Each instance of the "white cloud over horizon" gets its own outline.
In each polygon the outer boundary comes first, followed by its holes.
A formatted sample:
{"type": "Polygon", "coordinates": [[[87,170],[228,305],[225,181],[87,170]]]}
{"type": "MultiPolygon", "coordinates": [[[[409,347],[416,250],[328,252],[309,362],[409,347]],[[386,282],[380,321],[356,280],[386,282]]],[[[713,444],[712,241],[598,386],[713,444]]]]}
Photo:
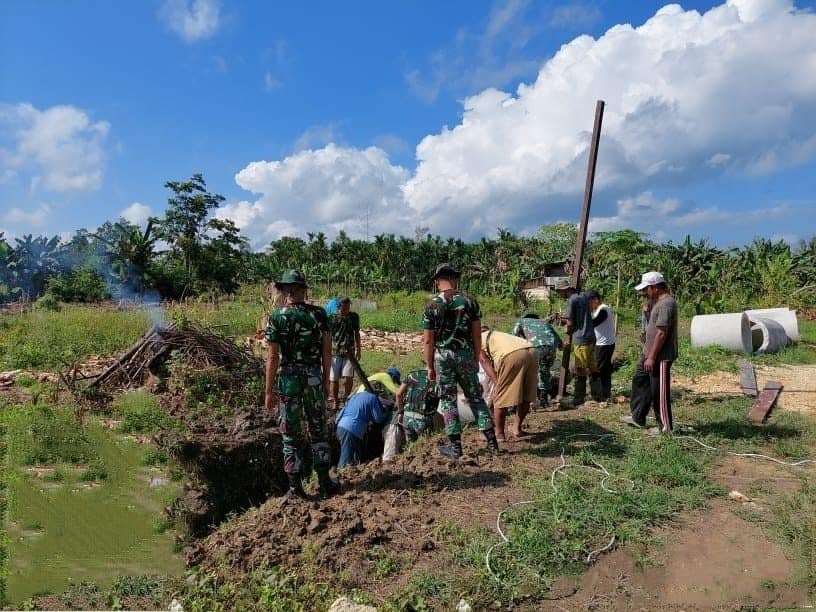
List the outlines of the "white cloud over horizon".
{"type": "Polygon", "coordinates": [[[25,210],[15,207],[8,210],[3,216],[3,221],[8,224],[34,228],[38,228],[43,227],[52,211],[51,207],[45,204],[42,204],[32,210],[25,210]]]}
{"type": "Polygon", "coordinates": [[[218,210],[218,217],[232,219],[248,238],[255,248],[262,248],[270,241],[286,235],[304,235],[310,231],[323,231],[332,235],[342,230],[356,237],[365,236],[366,226],[371,234],[382,232],[399,232],[404,229],[403,200],[400,186],[408,179],[408,170],[392,165],[384,151],[374,146],[360,150],[331,143],[320,149],[299,151],[280,161],[259,161],[250,163],[235,176],[237,184],[245,190],[261,195],[255,202],[241,201],[225,205],[218,210]]]}
{"type": "Polygon", "coordinates": [[[164,0],[159,9],[159,16],[169,28],[187,43],[192,43],[199,40],[213,36],[219,29],[221,22],[221,0],[164,0]]]}
{"type": "MultiPolygon", "coordinates": [[[[359,225],[363,206],[376,208],[376,230],[410,234],[417,225],[430,226],[434,233],[470,238],[495,232],[496,227],[529,228],[561,218],[576,218],[584,183],[587,153],[595,99],[606,100],[594,199],[598,227],[630,217],[654,186],[685,186],[719,175],[762,176],[815,158],[816,149],[816,14],[796,10],[788,0],[730,0],[703,14],[667,4],[641,26],[616,25],[597,39],[581,35],[564,46],[541,67],[534,82],[520,85],[514,94],[490,88],[465,99],[460,124],[423,138],[416,148],[417,167],[413,173],[389,162],[386,152],[375,146],[363,150],[331,144],[275,161],[252,162],[236,175],[237,184],[261,197],[224,207],[257,246],[282,233],[334,232],[359,225]]],[[[671,200],[660,202],[647,201],[650,211],[674,218],[674,223],[693,223],[698,217],[671,200]]],[[[493,14],[499,30],[514,17],[493,14]]],[[[729,214],[718,209],[705,209],[697,215],[729,214]]]]}
{"type": "Polygon", "coordinates": [[[106,154],[105,147],[110,125],[107,121],[93,121],[86,111],[69,105],[59,105],[40,110],[29,103],[24,102],[13,105],[0,105],[0,174],[3,178],[3,183],[8,184],[19,178],[29,180],[29,191],[45,190],[55,192],[79,192],[96,190],[101,186],[106,154]]]}
{"type": "Polygon", "coordinates": [[[120,217],[136,225],[141,225],[146,223],[148,219],[152,214],[152,209],[148,206],[138,202],[133,202],[132,204],[120,212],[120,217]]]}
{"type": "Polygon", "coordinates": [[[769,206],[741,210],[737,215],[734,211],[715,206],[701,206],[681,201],[676,198],[657,198],[648,190],[635,196],[623,198],[617,201],[615,214],[610,216],[596,216],[590,219],[589,232],[601,232],[628,229],[644,233],[656,240],[661,241],[669,239],[680,230],[685,233],[694,233],[693,229],[702,228],[709,230],[714,227],[745,228],[761,222],[765,224],[788,218],[795,219],[801,212],[803,207],[780,203],[775,203],[769,206]]]}

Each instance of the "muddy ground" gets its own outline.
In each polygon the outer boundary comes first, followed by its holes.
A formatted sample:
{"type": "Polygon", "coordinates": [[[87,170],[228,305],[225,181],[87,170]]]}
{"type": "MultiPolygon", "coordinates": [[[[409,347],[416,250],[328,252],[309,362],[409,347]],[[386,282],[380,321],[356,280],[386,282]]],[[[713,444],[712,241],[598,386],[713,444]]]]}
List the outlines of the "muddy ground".
{"type": "MultiPolygon", "coordinates": [[[[548,475],[561,462],[557,452],[541,452],[547,441],[562,436],[576,422],[596,416],[590,408],[553,413],[536,411],[527,419],[528,436],[509,440],[498,457],[484,452],[482,435],[470,430],[464,433],[465,458],[456,464],[442,458],[435,449],[440,437],[421,440],[390,464],[374,462],[341,473],[342,495],[325,502],[297,500],[287,501],[275,496],[234,519],[205,538],[193,541],[185,552],[189,564],[217,572],[250,572],[256,568],[278,566],[295,569],[307,558],[344,587],[364,589],[382,599],[405,588],[409,578],[421,569],[444,577],[451,569],[442,534],[450,524],[494,529],[499,511],[527,497],[523,483],[532,475],[548,475]],[[375,566],[386,555],[398,560],[399,569],[387,578],[376,578],[375,566]]],[[[649,546],[627,545],[601,555],[577,581],[577,592],[555,602],[522,604],[516,609],[705,610],[734,606],[791,607],[813,604],[805,590],[785,586],[797,569],[779,544],[757,524],[742,519],[733,511],[738,503],[723,496],[714,499],[706,511],[680,517],[673,525],[654,531],[649,546]]],[[[754,483],[772,481],[779,492],[799,486],[800,481],[782,467],[729,457],[719,463],[716,479],[728,490],[749,491],[754,483]]],[[[756,368],[760,386],[767,379],[781,381],[787,390],[816,390],[815,366],[761,366],[756,368]]],[[[677,389],[693,393],[739,392],[735,374],[716,373],[692,380],[675,377],[677,389]]],[[[795,409],[814,417],[813,393],[783,393],[777,410],[795,409]]],[[[267,423],[248,426],[237,419],[230,434],[269,427],[267,423]]],[[[248,466],[260,455],[278,455],[278,448],[244,456],[248,466]]],[[[604,410],[613,414],[624,413],[627,406],[618,404],[604,410]]],[[[203,431],[207,449],[216,447],[203,431]]],[[[272,482],[264,484],[264,491],[278,488],[272,482]]],[[[241,506],[257,505],[249,496],[241,506]]],[[[751,500],[761,508],[764,499],[751,500]]],[[[313,481],[306,488],[315,493],[313,481]]]]}
{"type": "MultiPolygon", "coordinates": [[[[437,439],[424,439],[391,464],[372,463],[342,473],[343,494],[326,502],[272,499],[187,549],[187,561],[217,572],[239,572],[278,565],[293,569],[308,558],[350,590],[358,587],[383,598],[404,588],[410,576],[423,569],[442,577],[452,570],[441,533],[450,524],[481,526],[495,531],[496,515],[509,505],[525,499],[524,481],[534,474],[548,474],[561,462],[557,453],[541,453],[542,444],[592,414],[588,409],[554,413],[534,412],[527,421],[528,436],[508,441],[501,456],[492,456],[481,450],[483,441],[479,432],[467,431],[463,440],[467,455],[458,465],[440,457],[436,450],[437,439]],[[400,559],[400,570],[386,579],[376,577],[375,566],[384,554],[400,559]]],[[[714,499],[707,511],[679,518],[674,525],[654,532],[648,552],[643,546],[628,545],[601,556],[577,582],[577,593],[546,605],[547,609],[707,610],[731,605],[792,606],[810,604],[806,591],[783,586],[797,570],[779,545],[756,525],[740,518],[732,511],[737,503],[724,496],[714,499]]],[[[781,487],[798,485],[798,480],[782,468],[730,457],[720,463],[716,478],[728,489],[750,490],[752,483],[780,477],[781,487]]],[[[516,609],[544,609],[541,602],[519,605],[516,609]]],[[[625,405],[616,405],[606,410],[623,413],[625,405]]]]}

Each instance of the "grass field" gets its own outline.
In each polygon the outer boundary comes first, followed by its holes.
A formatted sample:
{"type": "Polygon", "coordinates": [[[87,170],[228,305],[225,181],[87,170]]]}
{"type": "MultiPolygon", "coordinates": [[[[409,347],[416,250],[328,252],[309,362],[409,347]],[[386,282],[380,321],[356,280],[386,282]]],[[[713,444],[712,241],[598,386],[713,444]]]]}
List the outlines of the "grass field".
{"type": "MultiPolygon", "coordinates": [[[[48,405],[50,387],[21,377],[17,387],[34,398],[29,401],[5,400],[0,416],[0,454],[5,466],[0,486],[0,510],[5,516],[5,537],[0,548],[5,580],[0,581],[4,601],[19,605],[37,593],[62,591],[85,580],[108,589],[122,575],[179,575],[183,568],[160,510],[178,493],[165,457],[127,437],[176,427],[148,393],[132,393],[114,398],[110,416],[121,422],[112,429],[93,416],[81,428],[71,407],[48,405]],[[149,487],[150,477],[160,478],[161,486],[149,487]]],[[[442,602],[455,604],[459,593],[471,593],[473,601],[509,605],[521,598],[548,594],[552,576],[582,573],[587,552],[601,548],[613,533],[619,545],[645,543],[649,531],[681,514],[705,507],[709,497],[723,493],[710,478],[721,456],[684,439],[646,440],[637,432],[627,431],[595,440],[569,437],[615,430],[617,415],[601,414],[598,418],[553,431],[552,439],[536,449],[541,456],[554,457],[565,444],[571,461],[587,467],[602,464],[614,477],[615,496],[600,488],[596,472],[578,469],[552,487],[549,475],[529,474],[521,485],[533,503],[509,510],[503,518],[512,542],[494,549],[496,581],[483,563],[487,550],[498,542],[494,531],[440,524],[437,535],[448,553],[453,578],[446,580],[420,569],[409,578],[403,589],[384,602],[369,592],[355,594],[360,601],[378,601],[387,610],[430,609],[442,602]],[[623,491],[630,480],[639,486],[623,491]]],[[[57,312],[37,311],[22,315],[0,315],[0,369],[53,370],[95,355],[110,355],[130,345],[149,328],[158,313],[68,306],[57,312]]],[[[761,452],[788,460],[816,455],[816,427],[812,420],[792,412],[778,412],[769,426],[758,428],[746,425],[747,398],[705,399],[684,396],[677,404],[676,422],[690,424],[704,443],[738,452],[761,452]]],[[[210,609],[225,603],[223,588],[242,592],[243,602],[281,610],[307,607],[336,593],[305,565],[296,576],[284,572],[276,580],[224,585],[207,580],[182,588],[190,609],[210,609]]],[[[783,543],[800,568],[800,583],[816,591],[813,557],[816,546],[816,482],[803,476],[800,489],[778,497],[766,513],[743,515],[783,543]]],[[[247,290],[239,299],[215,306],[205,303],[171,307],[159,313],[165,321],[185,316],[239,338],[254,332],[262,314],[260,293],[247,290]]],[[[361,312],[361,326],[418,333],[425,294],[391,294],[379,300],[379,310],[361,312]]],[[[688,318],[681,321],[681,356],[673,370],[690,378],[715,371],[735,372],[739,355],[717,348],[691,349],[688,339],[688,318]]],[[[618,369],[613,378],[615,389],[625,393],[640,349],[637,312],[619,312],[618,369]]],[[[775,355],[750,357],[751,362],[764,365],[816,363],[816,322],[800,321],[802,342],[775,355]]],[[[393,364],[405,372],[422,366],[422,355],[363,352],[362,365],[367,372],[380,371],[393,364]]],[[[494,328],[510,332],[515,318],[510,302],[502,300],[484,300],[484,320],[494,328]]],[[[380,573],[391,575],[395,561],[387,556],[380,559],[380,573]]]]}

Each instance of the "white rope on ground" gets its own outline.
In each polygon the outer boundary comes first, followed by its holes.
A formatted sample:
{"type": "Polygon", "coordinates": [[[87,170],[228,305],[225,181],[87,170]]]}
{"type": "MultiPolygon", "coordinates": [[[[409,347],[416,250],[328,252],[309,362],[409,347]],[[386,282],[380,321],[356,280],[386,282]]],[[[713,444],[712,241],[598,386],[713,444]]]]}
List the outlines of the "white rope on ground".
{"type": "MultiPolygon", "coordinates": [[[[795,467],[811,463],[816,463],[814,459],[803,459],[796,461],[788,462],[769,456],[757,453],[741,453],[720,449],[705,443],[692,435],[674,435],[675,439],[690,439],[705,449],[739,457],[762,459],[786,466],[795,467]]],[[[567,464],[565,457],[565,449],[562,445],[560,457],[562,463],[551,471],[551,488],[556,492],[555,476],[567,469],[586,469],[600,473],[604,476],[600,483],[601,489],[608,493],[620,493],[616,490],[608,488],[605,484],[607,480],[614,477],[601,463],[592,460],[596,467],[579,464],[567,464]]],[[[497,547],[509,544],[509,540],[502,527],[502,516],[508,511],[517,506],[535,504],[538,500],[525,500],[507,506],[498,513],[496,521],[496,527],[501,540],[488,548],[485,555],[486,568],[493,579],[503,585],[505,584],[493,570],[490,563],[490,555],[497,547]]],[[[590,552],[586,558],[586,563],[591,563],[594,556],[612,548],[617,536],[613,534],[608,544],[601,548],[590,552]]],[[[615,436],[615,433],[599,434],[584,434],[580,433],[567,436],[567,438],[590,437],[595,442],[615,436]]],[[[629,481],[631,491],[636,485],[632,479],[620,477],[620,480],[629,481]]]]}
{"type": "Polygon", "coordinates": [[[595,555],[605,551],[611,548],[617,536],[613,534],[608,544],[604,547],[600,549],[593,551],[588,554],[586,559],[586,563],[591,563],[592,557],[595,555]]]}
{"type": "MultiPolygon", "coordinates": [[[[539,500],[525,500],[508,505],[499,512],[496,519],[496,528],[501,540],[489,547],[485,554],[485,565],[492,578],[501,584],[505,584],[493,570],[490,563],[490,557],[493,550],[500,546],[507,545],[509,540],[502,527],[502,516],[510,510],[518,506],[536,504],[539,500]]],[[[565,449],[562,445],[560,454],[561,462],[551,473],[551,486],[556,492],[555,477],[557,473],[563,473],[563,470],[580,468],[594,471],[605,475],[599,484],[605,492],[614,494],[619,492],[606,486],[606,481],[614,476],[600,463],[593,460],[596,467],[579,464],[567,464],[565,457],[565,449]]],[[[611,548],[616,540],[616,535],[613,534],[608,544],[601,548],[590,552],[586,558],[586,563],[591,563],[593,557],[611,548]]],[[[572,434],[566,438],[587,437],[593,438],[595,442],[605,438],[614,437],[613,433],[605,434],[572,434]]],[[[631,486],[630,490],[634,490],[635,482],[627,478],[621,478],[621,480],[627,480],[631,486]]]]}
{"type": "Polygon", "coordinates": [[[733,451],[723,450],[705,443],[693,436],[689,435],[675,435],[674,438],[679,439],[688,439],[692,440],[704,448],[713,451],[722,452],[726,454],[734,456],[758,459],[762,459],[782,465],[793,467],[799,466],[810,463],[816,463],[816,460],[810,459],[804,459],[792,462],[788,462],[769,456],[757,453],[738,453],[733,451]]]}

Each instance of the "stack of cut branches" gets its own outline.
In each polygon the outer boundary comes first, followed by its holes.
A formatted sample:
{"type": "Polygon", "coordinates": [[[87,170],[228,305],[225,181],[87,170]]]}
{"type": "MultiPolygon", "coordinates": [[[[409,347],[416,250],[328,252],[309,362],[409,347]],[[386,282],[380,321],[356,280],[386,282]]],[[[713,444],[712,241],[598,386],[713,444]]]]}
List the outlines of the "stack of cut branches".
{"type": "Polygon", "coordinates": [[[173,354],[187,365],[194,368],[208,368],[215,367],[233,370],[263,372],[263,365],[260,359],[235,344],[231,338],[217,334],[190,322],[185,322],[183,328],[171,323],[163,325],[155,325],[111,365],[92,381],[88,388],[125,388],[142,386],[150,373],[155,373],[173,354]]]}
{"type": "Polygon", "coordinates": [[[368,350],[382,352],[390,352],[396,354],[405,355],[422,350],[423,337],[421,333],[392,332],[369,328],[361,330],[361,343],[363,350],[368,350]]]}

